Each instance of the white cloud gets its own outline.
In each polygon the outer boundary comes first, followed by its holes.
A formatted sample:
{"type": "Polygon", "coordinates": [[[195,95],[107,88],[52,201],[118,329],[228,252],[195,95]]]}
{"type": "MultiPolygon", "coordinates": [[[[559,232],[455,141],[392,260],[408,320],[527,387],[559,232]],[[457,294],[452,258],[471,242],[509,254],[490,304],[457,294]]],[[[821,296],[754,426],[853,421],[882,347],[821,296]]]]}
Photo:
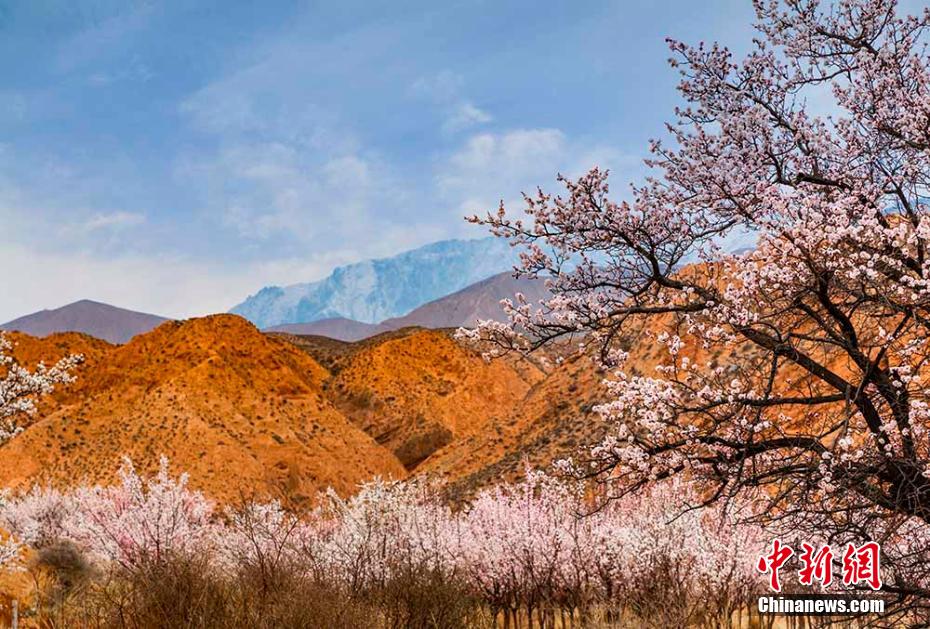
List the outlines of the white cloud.
{"type": "Polygon", "coordinates": [[[403,195],[395,185],[387,168],[372,158],[356,153],[329,155],[284,142],[233,142],[217,151],[188,157],[179,167],[179,173],[199,189],[207,207],[225,223],[236,228],[242,237],[253,240],[281,237],[311,245],[324,235],[330,242],[357,241],[359,225],[377,225],[393,218],[384,214],[384,208],[396,207],[403,195]]]}
{"type": "Polygon", "coordinates": [[[303,81],[292,81],[286,85],[278,85],[283,68],[300,67],[305,61],[306,49],[281,46],[262,56],[259,60],[198,90],[180,105],[179,110],[194,130],[211,139],[205,147],[188,150],[177,158],[176,174],[200,195],[203,208],[219,222],[235,228],[241,237],[253,242],[283,239],[310,249],[335,242],[358,246],[364,241],[376,241],[396,218],[396,209],[408,203],[407,192],[395,180],[392,169],[375,152],[359,145],[352,127],[339,121],[339,116],[313,102],[314,94],[303,81]]]}
{"type": "Polygon", "coordinates": [[[444,70],[435,75],[427,77],[420,77],[410,86],[410,92],[416,96],[428,99],[438,106],[444,113],[444,120],[441,129],[444,134],[451,134],[475,126],[493,121],[492,115],[463,97],[464,80],[462,76],[448,70],[444,70]]]}
{"type": "Polygon", "coordinates": [[[464,80],[462,76],[449,70],[443,70],[436,74],[418,78],[411,86],[410,90],[415,95],[428,98],[441,103],[450,101],[458,96],[464,84],[464,80]]]}
{"type": "Polygon", "coordinates": [[[607,145],[596,145],[571,139],[559,129],[539,128],[534,129],[517,129],[500,133],[480,133],[471,136],[441,164],[436,173],[436,184],[441,197],[457,212],[464,214],[482,213],[495,208],[501,200],[511,207],[521,204],[521,192],[533,193],[538,187],[556,191],[555,175],[578,176],[595,165],[611,169],[615,190],[621,190],[617,183],[625,183],[641,172],[641,158],[623,154],[607,145]]]}
{"type": "Polygon", "coordinates": [[[564,153],[566,142],[565,136],[559,129],[519,129],[500,134],[484,133],[474,135],[467,140],[462,148],[452,155],[448,162],[448,168],[441,183],[445,187],[454,186],[479,177],[486,180],[488,175],[499,172],[503,178],[508,179],[536,173],[540,167],[551,163],[564,153]]]}
{"type": "Polygon", "coordinates": [[[318,104],[319,93],[314,89],[315,83],[306,79],[286,78],[305,74],[305,59],[316,57],[312,49],[294,48],[282,44],[255,61],[219,78],[195,91],[179,103],[177,110],[194,131],[205,134],[225,144],[248,140],[273,141],[301,147],[306,150],[346,153],[358,150],[358,142],[352,130],[340,122],[339,112],[318,104]]]}
{"type": "MultiPolygon", "coordinates": [[[[62,163],[55,162],[43,164],[38,167],[26,161],[26,167],[0,179],[0,247],[17,245],[44,251],[73,251],[80,250],[113,253],[130,249],[140,242],[138,228],[146,223],[148,217],[142,212],[120,210],[102,210],[93,197],[79,190],[79,185],[70,185],[73,180],[80,179],[79,172],[62,163]],[[40,168],[44,168],[47,175],[38,183],[29,181],[30,185],[23,185],[18,181],[36,172],[40,168]],[[61,182],[56,186],[45,182],[61,182]]],[[[0,163],[5,163],[2,152],[0,148],[0,163]]]]}
{"type": "Polygon", "coordinates": [[[145,222],[145,215],[138,213],[123,211],[116,211],[108,213],[99,213],[95,214],[85,221],[83,225],[84,230],[89,231],[93,231],[109,229],[119,229],[139,225],[145,222]]]}
{"type": "Polygon", "coordinates": [[[452,133],[477,125],[489,122],[493,119],[490,114],[469,102],[463,102],[456,106],[450,113],[443,125],[443,131],[446,133],[452,133]]]}

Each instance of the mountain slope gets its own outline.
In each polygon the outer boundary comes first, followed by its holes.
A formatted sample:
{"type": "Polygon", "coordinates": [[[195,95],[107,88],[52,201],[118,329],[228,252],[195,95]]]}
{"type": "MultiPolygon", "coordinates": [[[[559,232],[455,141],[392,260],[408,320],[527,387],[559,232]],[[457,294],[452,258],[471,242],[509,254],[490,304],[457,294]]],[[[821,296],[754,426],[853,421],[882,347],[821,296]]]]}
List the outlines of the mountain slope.
{"type": "Polygon", "coordinates": [[[388,258],[367,261],[337,268],[329,277],[317,282],[280,287],[266,287],[231,309],[232,313],[243,316],[262,328],[289,323],[305,323],[322,319],[342,317],[365,323],[376,323],[388,318],[401,316],[428,302],[513,267],[517,260],[517,254],[504,239],[490,237],[476,240],[451,240],[438,242],[388,258]]]}
{"type": "MultiPolygon", "coordinates": [[[[439,477],[445,480],[451,498],[462,498],[501,479],[514,479],[521,475],[526,464],[536,468],[545,468],[560,459],[586,456],[585,448],[600,442],[610,428],[593,408],[611,398],[604,380],[614,377],[609,371],[604,371],[592,357],[567,344],[550,350],[562,360],[548,362],[555,365],[542,381],[533,386],[524,398],[516,402],[511,413],[482,430],[446,444],[421,463],[414,474],[439,477]]],[[[655,339],[663,332],[679,335],[686,344],[678,352],[679,358],[712,370],[722,366],[729,370],[739,369],[749,361],[758,359],[758,350],[748,343],[736,343],[723,347],[706,347],[689,332],[685,324],[671,315],[628,319],[624,336],[617,341],[628,354],[622,371],[634,376],[655,376],[659,365],[666,364],[669,359],[667,347],[655,339]]],[[[780,366],[772,385],[774,397],[792,397],[812,394],[812,377],[796,365],[787,363],[780,366]]],[[[824,408],[810,409],[802,404],[782,411],[801,431],[808,431],[824,408]]],[[[834,372],[842,374],[850,368],[846,358],[840,351],[824,359],[834,372]]],[[[836,402],[837,410],[844,402],[836,402]]]]}
{"type": "Polygon", "coordinates": [[[298,335],[308,335],[321,336],[342,341],[352,342],[371,337],[391,329],[381,324],[370,324],[339,317],[326,319],[307,323],[284,324],[267,328],[265,332],[277,332],[298,335]]]}
{"type": "Polygon", "coordinates": [[[581,447],[598,442],[606,434],[607,427],[593,409],[596,404],[606,401],[607,392],[603,382],[605,375],[588,356],[574,355],[557,366],[512,406],[511,413],[488,425],[485,430],[473,433],[448,444],[431,455],[416,470],[416,474],[440,478],[447,482],[451,497],[460,498],[502,479],[514,480],[522,474],[526,464],[539,468],[546,468],[557,460],[578,455],[581,447]]]}
{"type": "Polygon", "coordinates": [[[507,318],[500,304],[503,299],[515,300],[515,296],[520,292],[530,302],[535,303],[544,298],[551,296],[545,287],[544,281],[521,278],[517,279],[509,272],[498,274],[469,286],[461,290],[418,307],[404,316],[383,321],[380,326],[392,329],[414,326],[431,328],[460,327],[473,327],[478,320],[492,319],[506,322],[507,318]]]}
{"type": "Polygon", "coordinates": [[[328,368],[333,375],[326,385],[327,395],[338,409],[378,442],[388,448],[409,470],[442,447],[456,440],[481,431],[508,416],[515,406],[544,375],[536,366],[524,360],[505,360],[486,362],[474,351],[464,347],[452,339],[448,331],[409,328],[384,334],[356,343],[344,343],[319,337],[284,337],[308,352],[328,368]]]}
{"type": "Polygon", "coordinates": [[[90,300],[82,300],[56,309],[39,311],[0,325],[0,329],[20,332],[39,337],[62,332],[80,332],[113,343],[125,343],[136,335],[150,331],[168,319],[155,315],[133,311],[90,300]]]}
{"type": "Polygon", "coordinates": [[[221,315],[165,325],[120,347],[80,334],[59,334],[40,340],[13,332],[16,358],[31,366],[40,360],[51,362],[71,352],[86,355],[74,384],[60,388],[40,407],[39,420],[0,450],[0,484],[18,486],[49,480],[59,483],[111,481],[123,454],[130,455],[140,468],[151,471],[160,454],[169,454],[176,469],[189,471],[192,484],[225,501],[253,491],[309,501],[318,490],[331,485],[344,492],[375,475],[403,477],[410,471],[446,477],[457,492],[469,491],[502,476],[518,473],[525,455],[540,466],[571,453],[576,446],[594,437],[590,408],[599,397],[601,375],[588,360],[567,360],[548,375],[535,363],[515,357],[486,362],[473,350],[461,345],[446,330],[400,329],[351,344],[321,337],[261,333],[239,317],[221,315]]]}
{"type": "MultiPolygon", "coordinates": [[[[397,478],[406,474],[399,461],[343,416],[324,396],[323,385],[330,373],[309,356],[285,342],[264,335],[242,319],[225,314],[182,322],[170,322],[119,347],[104,349],[78,370],[76,383],[61,389],[35,423],[0,449],[0,485],[24,485],[46,479],[63,483],[111,481],[123,455],[129,455],[143,469],[152,470],[161,454],[168,455],[177,469],[189,472],[192,485],[220,499],[235,500],[240,492],[273,495],[284,493],[296,500],[309,500],[318,490],[331,486],[344,493],[375,474],[397,478]]],[[[55,338],[38,341],[19,338],[16,353],[51,360],[73,349],[66,347],[36,347],[55,338]]]]}

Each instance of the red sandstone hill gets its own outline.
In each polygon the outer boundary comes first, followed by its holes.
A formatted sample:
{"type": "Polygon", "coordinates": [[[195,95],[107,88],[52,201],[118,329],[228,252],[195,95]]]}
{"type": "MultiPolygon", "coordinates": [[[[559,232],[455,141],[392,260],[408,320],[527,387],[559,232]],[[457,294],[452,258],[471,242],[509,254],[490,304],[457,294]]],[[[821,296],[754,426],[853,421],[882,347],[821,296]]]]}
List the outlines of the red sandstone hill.
{"type": "MultiPolygon", "coordinates": [[[[600,439],[606,429],[592,409],[606,397],[602,373],[594,361],[567,346],[556,366],[514,358],[485,363],[476,352],[456,342],[448,329],[401,328],[352,343],[318,336],[263,334],[238,316],[222,315],[181,322],[170,322],[119,347],[80,334],[61,334],[39,339],[14,334],[17,355],[23,362],[52,361],[72,351],[86,354],[75,384],[60,389],[42,405],[36,423],[0,449],[0,484],[28,483],[46,478],[61,482],[110,480],[123,453],[131,455],[142,467],[152,469],[161,453],[171,456],[178,469],[189,470],[193,484],[221,498],[234,498],[242,489],[285,494],[300,500],[310,499],[318,489],[331,485],[344,492],[376,474],[401,478],[409,474],[438,476],[451,483],[451,495],[464,495],[497,480],[520,474],[524,461],[541,468],[600,439]]],[[[663,353],[654,338],[663,329],[688,337],[669,316],[630,329],[621,341],[629,352],[628,371],[652,374],[663,353]]],[[[691,342],[683,351],[693,363],[710,366],[744,363],[754,349],[743,346],[706,350],[691,342]]],[[[810,378],[787,365],[778,372],[778,389],[788,393],[811,387],[810,378]]],[[[840,374],[849,368],[839,356],[833,368],[840,374]]]]}
{"type": "Polygon", "coordinates": [[[473,350],[455,342],[450,331],[403,328],[350,344],[322,337],[263,334],[238,316],[222,315],[166,324],[119,347],[73,332],[38,339],[14,333],[15,354],[23,363],[50,362],[72,352],[86,355],[74,384],[61,388],[41,406],[37,420],[20,436],[0,448],[0,484],[25,484],[46,479],[61,483],[111,481],[122,454],[129,454],[141,468],[152,470],[160,453],[170,456],[176,469],[190,472],[192,484],[221,499],[235,499],[241,491],[284,494],[299,501],[310,499],[319,489],[331,485],[343,492],[376,475],[401,478],[409,473],[438,475],[465,492],[519,471],[524,457],[537,466],[568,455],[600,433],[590,408],[602,398],[601,374],[587,358],[570,359],[557,368],[544,370],[539,363],[515,358],[486,362],[473,350]]]}
{"type": "Polygon", "coordinates": [[[389,449],[408,469],[412,469],[443,446],[486,429],[490,425],[505,418],[543,374],[532,365],[516,365],[508,361],[485,362],[479,355],[454,341],[446,330],[412,330],[408,332],[377,339],[360,347],[342,363],[326,387],[334,404],[367,433],[389,449]]]}
{"type": "Polygon", "coordinates": [[[37,341],[17,334],[14,354],[29,362],[38,358],[52,360],[73,350],[89,354],[87,362],[77,370],[78,381],[64,388],[42,409],[41,418],[0,449],[0,486],[16,485],[48,479],[60,483],[111,481],[123,455],[129,455],[142,469],[153,469],[160,454],[168,455],[176,469],[190,472],[192,484],[220,498],[234,499],[240,492],[285,493],[298,500],[308,499],[327,485],[348,492],[358,483],[375,475],[402,477],[406,472],[398,460],[339,412],[322,391],[329,371],[289,343],[264,335],[243,319],[228,314],[166,324],[119,347],[107,346],[78,335],[57,336],[37,341]]]}

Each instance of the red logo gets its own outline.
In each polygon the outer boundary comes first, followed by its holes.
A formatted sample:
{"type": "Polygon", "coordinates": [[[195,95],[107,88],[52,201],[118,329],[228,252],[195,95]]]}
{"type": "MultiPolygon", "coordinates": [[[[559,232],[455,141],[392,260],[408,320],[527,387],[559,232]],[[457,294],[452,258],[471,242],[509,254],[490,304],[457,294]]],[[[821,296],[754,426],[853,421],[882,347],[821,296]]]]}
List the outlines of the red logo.
{"type": "Polygon", "coordinates": [[[806,585],[813,585],[814,580],[819,581],[824,587],[829,586],[832,582],[832,564],[833,554],[829,545],[822,547],[814,554],[814,547],[805,542],[801,544],[804,552],[799,556],[803,566],[799,573],[799,583],[806,585]]]}
{"type": "MultiPolygon", "coordinates": [[[[849,586],[865,583],[874,590],[879,590],[882,584],[880,570],[880,545],[875,542],[867,542],[858,547],[848,544],[842,557],[842,583],[849,586]]],[[[815,550],[814,546],[806,542],[801,544],[803,551],[799,556],[801,568],[798,572],[799,583],[810,586],[816,581],[825,587],[833,583],[833,564],[834,554],[829,544],[815,550]]],[[[776,592],[780,592],[779,570],[794,554],[794,550],[777,539],[773,540],[771,552],[758,558],[757,569],[763,574],[770,573],[770,587],[776,592]]]]}
{"type": "Polygon", "coordinates": [[[772,552],[768,555],[760,557],[757,566],[758,570],[763,573],[771,571],[770,585],[773,590],[777,592],[781,592],[781,587],[778,577],[778,572],[781,567],[795,552],[789,547],[782,545],[779,539],[775,538],[773,542],[772,552]]]}
{"type": "Polygon", "coordinates": [[[879,590],[882,584],[880,573],[880,546],[875,542],[868,542],[857,548],[849,543],[843,556],[843,583],[847,585],[856,584],[863,582],[867,583],[873,590],[879,590]]]}

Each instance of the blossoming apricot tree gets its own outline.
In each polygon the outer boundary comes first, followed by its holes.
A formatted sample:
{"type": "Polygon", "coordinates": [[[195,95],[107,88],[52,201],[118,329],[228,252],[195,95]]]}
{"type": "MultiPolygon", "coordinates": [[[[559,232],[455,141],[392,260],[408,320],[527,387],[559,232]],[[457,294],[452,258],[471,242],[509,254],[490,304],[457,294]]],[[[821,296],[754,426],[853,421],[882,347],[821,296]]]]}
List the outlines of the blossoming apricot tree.
{"type": "MultiPolygon", "coordinates": [[[[875,538],[890,544],[904,531],[924,530],[930,519],[930,403],[928,396],[930,345],[930,59],[926,46],[930,12],[902,17],[894,0],[840,0],[832,5],[811,0],[755,0],[758,37],[742,61],[723,46],[669,42],[684,102],[668,127],[671,143],[653,142],[648,163],[654,174],[625,201],[611,199],[606,172],[596,168],[576,180],[561,179],[565,194],[527,196],[524,221],[501,209],[474,220],[525,249],[520,274],[547,277],[553,297],[537,304],[507,303],[511,325],[485,323],[469,335],[499,349],[528,350],[558,339],[581,335],[617,373],[610,401],[599,408],[615,429],[589,456],[587,472],[608,474],[627,489],[681,473],[708,481],[707,500],[731,497],[762,486],[767,520],[788,520],[830,538],[875,538]],[[625,373],[623,348],[633,331],[644,329],[668,348],[668,358],[655,373],[625,373]],[[736,233],[753,234],[757,246],[747,253],[727,253],[718,244],[736,233]]],[[[926,583],[901,577],[886,584],[888,590],[930,598],[926,583]]]]}

